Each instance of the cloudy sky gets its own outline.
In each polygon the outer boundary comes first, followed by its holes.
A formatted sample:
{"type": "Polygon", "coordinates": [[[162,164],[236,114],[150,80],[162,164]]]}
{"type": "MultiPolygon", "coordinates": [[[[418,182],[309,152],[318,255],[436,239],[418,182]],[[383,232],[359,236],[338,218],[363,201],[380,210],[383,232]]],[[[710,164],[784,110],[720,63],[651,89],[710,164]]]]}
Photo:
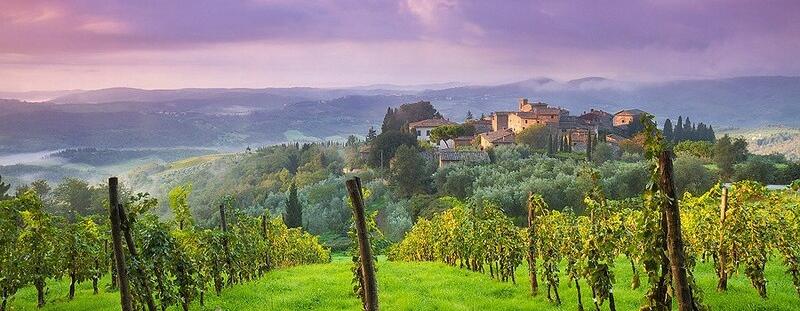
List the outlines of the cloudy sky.
{"type": "Polygon", "coordinates": [[[714,0],[570,1],[402,0],[398,1],[336,0],[0,0],[0,91],[104,88],[115,86],[154,88],[205,87],[332,86],[366,85],[375,83],[420,84],[439,82],[496,83],[536,77],[563,79],[597,76],[634,81],[647,81],[681,78],[710,78],[749,75],[800,75],[800,0],[714,0]]]}

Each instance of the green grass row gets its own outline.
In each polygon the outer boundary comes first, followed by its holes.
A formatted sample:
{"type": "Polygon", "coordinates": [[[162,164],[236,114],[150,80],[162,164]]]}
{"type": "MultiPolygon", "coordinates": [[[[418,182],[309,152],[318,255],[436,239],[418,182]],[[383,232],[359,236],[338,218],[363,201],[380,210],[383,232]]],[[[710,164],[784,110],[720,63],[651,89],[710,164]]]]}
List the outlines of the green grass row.
{"type": "MultiPolygon", "coordinates": [[[[576,310],[576,289],[563,280],[559,290],[564,304],[556,306],[547,301],[544,287],[540,287],[540,295],[530,297],[526,267],[521,267],[517,273],[517,285],[493,280],[487,275],[467,271],[438,263],[389,262],[382,259],[378,264],[379,297],[382,310],[576,310]]],[[[220,297],[211,294],[207,296],[205,310],[360,310],[360,302],[352,293],[350,263],[346,257],[336,257],[332,263],[297,267],[272,271],[259,280],[225,289],[220,297]]],[[[716,279],[710,263],[700,263],[696,272],[699,284],[704,292],[704,298],[713,311],[734,310],[800,310],[800,301],[789,278],[778,261],[773,261],[767,266],[768,300],[760,299],[744,275],[736,275],[729,281],[729,292],[719,293],[715,290],[716,279]]],[[[80,284],[74,301],[67,301],[68,282],[64,280],[50,282],[46,310],[119,310],[119,297],[117,292],[104,292],[93,296],[90,283],[80,284]]],[[[630,290],[631,273],[627,261],[621,260],[617,263],[615,293],[617,310],[639,310],[645,289],[630,290]]],[[[36,293],[33,288],[24,288],[10,302],[11,310],[35,310],[36,293]]],[[[590,290],[586,282],[581,282],[583,302],[587,310],[593,310],[590,290]]],[[[201,310],[200,306],[195,303],[192,310],[201,310]]]]}

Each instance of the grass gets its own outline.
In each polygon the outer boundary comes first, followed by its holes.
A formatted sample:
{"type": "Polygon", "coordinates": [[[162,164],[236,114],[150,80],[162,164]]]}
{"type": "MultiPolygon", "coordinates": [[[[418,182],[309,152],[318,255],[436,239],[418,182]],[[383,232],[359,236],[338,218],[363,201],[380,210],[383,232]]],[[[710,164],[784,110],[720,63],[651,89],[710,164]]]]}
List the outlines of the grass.
{"type": "Polygon", "coordinates": [[[169,168],[174,170],[181,169],[189,167],[194,166],[207,162],[213,161],[230,154],[225,154],[219,153],[217,154],[212,154],[187,158],[182,160],[175,161],[169,164],[169,168]]]}
{"type": "MultiPolygon", "coordinates": [[[[547,302],[545,288],[540,286],[540,294],[535,297],[530,297],[526,268],[521,266],[516,275],[518,284],[504,283],[490,279],[487,275],[475,273],[438,263],[389,262],[382,259],[378,264],[379,301],[383,310],[576,310],[576,291],[563,280],[560,289],[563,305],[557,306],[547,302]]],[[[225,289],[220,297],[211,294],[207,298],[205,310],[359,310],[360,302],[352,293],[350,263],[348,257],[335,257],[332,263],[305,266],[272,271],[259,280],[225,289]]],[[[760,299],[744,275],[736,275],[729,282],[729,291],[721,294],[715,291],[716,278],[709,263],[700,264],[696,272],[705,300],[714,311],[733,310],[800,310],[800,301],[780,262],[774,261],[767,265],[769,299],[760,299]]],[[[67,301],[68,281],[51,281],[45,310],[119,310],[119,293],[102,291],[97,295],[92,295],[90,283],[79,284],[75,300],[67,301]]],[[[629,290],[631,274],[626,260],[622,259],[617,263],[616,272],[615,297],[618,310],[639,310],[645,289],[629,290]]],[[[12,310],[35,310],[36,291],[32,288],[25,288],[18,293],[10,303],[12,310]]],[[[593,311],[590,290],[583,280],[581,284],[584,307],[593,311]]],[[[191,309],[202,310],[195,302],[191,309]]],[[[602,310],[609,310],[606,302],[602,310]]]]}

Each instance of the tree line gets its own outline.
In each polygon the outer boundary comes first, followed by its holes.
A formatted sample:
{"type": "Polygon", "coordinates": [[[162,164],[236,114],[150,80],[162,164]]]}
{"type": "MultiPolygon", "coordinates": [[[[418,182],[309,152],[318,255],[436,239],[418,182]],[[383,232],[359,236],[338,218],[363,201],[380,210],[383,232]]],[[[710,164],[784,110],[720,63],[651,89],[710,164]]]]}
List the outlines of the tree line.
{"type": "Polygon", "coordinates": [[[676,144],[683,141],[702,141],[715,142],[715,134],[712,126],[703,123],[693,124],[687,116],[684,121],[683,116],[679,116],[676,124],[673,126],[672,122],[669,118],[665,120],[662,131],[665,139],[668,141],[676,144]]]}

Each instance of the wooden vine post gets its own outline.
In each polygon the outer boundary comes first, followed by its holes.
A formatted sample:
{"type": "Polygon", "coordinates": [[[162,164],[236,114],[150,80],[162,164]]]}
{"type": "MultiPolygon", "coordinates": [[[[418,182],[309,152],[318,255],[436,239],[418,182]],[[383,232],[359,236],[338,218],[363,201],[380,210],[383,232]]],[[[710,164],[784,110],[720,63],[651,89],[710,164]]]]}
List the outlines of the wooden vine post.
{"type": "Polygon", "coordinates": [[[379,310],[377,283],[371,246],[369,240],[369,234],[366,223],[365,209],[362,192],[360,179],[357,177],[346,181],[346,184],[351,201],[353,205],[353,210],[358,243],[362,277],[364,289],[364,307],[366,311],[375,311],[379,310]]]}
{"type": "Polygon", "coordinates": [[[536,222],[535,207],[532,193],[529,193],[528,198],[528,216],[527,220],[528,232],[528,244],[527,259],[529,267],[529,277],[531,285],[531,295],[534,296],[538,294],[538,284],[536,270],[536,256],[537,258],[535,242],[536,244],[536,229],[535,231],[536,222]]]}
{"type": "Polygon", "coordinates": [[[223,251],[225,252],[225,256],[226,264],[228,268],[228,285],[232,285],[236,280],[235,273],[233,267],[229,246],[228,235],[228,229],[226,217],[225,213],[224,204],[219,204],[220,220],[220,224],[223,235],[222,241],[223,245],[223,251]]]}
{"type": "MultiPolygon", "coordinates": [[[[124,208],[121,204],[117,204],[117,211],[120,222],[123,235],[132,261],[135,261],[138,255],[132,235],[130,231],[130,223],[124,208]]],[[[141,264],[137,264],[136,267],[138,275],[142,278],[140,282],[145,300],[149,311],[156,311],[157,309],[150,289],[148,280],[146,279],[147,273],[141,264]]]]}
{"type": "Polygon", "coordinates": [[[123,252],[121,226],[119,215],[118,184],[118,180],[115,176],[108,179],[109,193],[109,209],[114,257],[114,261],[116,265],[116,274],[119,288],[122,311],[133,311],[132,300],[125,261],[125,256],[123,252]]]}
{"type": "Polygon", "coordinates": [[[666,218],[667,232],[666,240],[671,272],[673,283],[674,295],[678,302],[678,311],[692,311],[696,310],[692,293],[688,280],[686,265],[685,251],[681,228],[680,215],[674,183],[673,174],[672,155],[670,151],[664,150],[659,155],[659,186],[665,197],[662,207],[666,218]]]}
{"type": "Polygon", "coordinates": [[[589,132],[588,136],[587,134],[586,153],[586,160],[587,162],[591,162],[592,160],[592,151],[593,145],[591,132],[589,132]]]}
{"type": "Polygon", "coordinates": [[[269,235],[268,226],[268,219],[265,213],[264,215],[261,216],[261,225],[262,235],[267,245],[267,249],[265,253],[265,266],[264,266],[266,271],[270,271],[271,269],[270,247],[271,243],[269,235]]]}
{"type": "Polygon", "coordinates": [[[721,189],[720,220],[719,254],[718,256],[719,264],[719,278],[717,286],[718,291],[727,291],[727,279],[728,279],[726,266],[727,262],[727,251],[724,245],[725,244],[724,237],[725,225],[728,203],[728,188],[723,186],[721,189]]]}

